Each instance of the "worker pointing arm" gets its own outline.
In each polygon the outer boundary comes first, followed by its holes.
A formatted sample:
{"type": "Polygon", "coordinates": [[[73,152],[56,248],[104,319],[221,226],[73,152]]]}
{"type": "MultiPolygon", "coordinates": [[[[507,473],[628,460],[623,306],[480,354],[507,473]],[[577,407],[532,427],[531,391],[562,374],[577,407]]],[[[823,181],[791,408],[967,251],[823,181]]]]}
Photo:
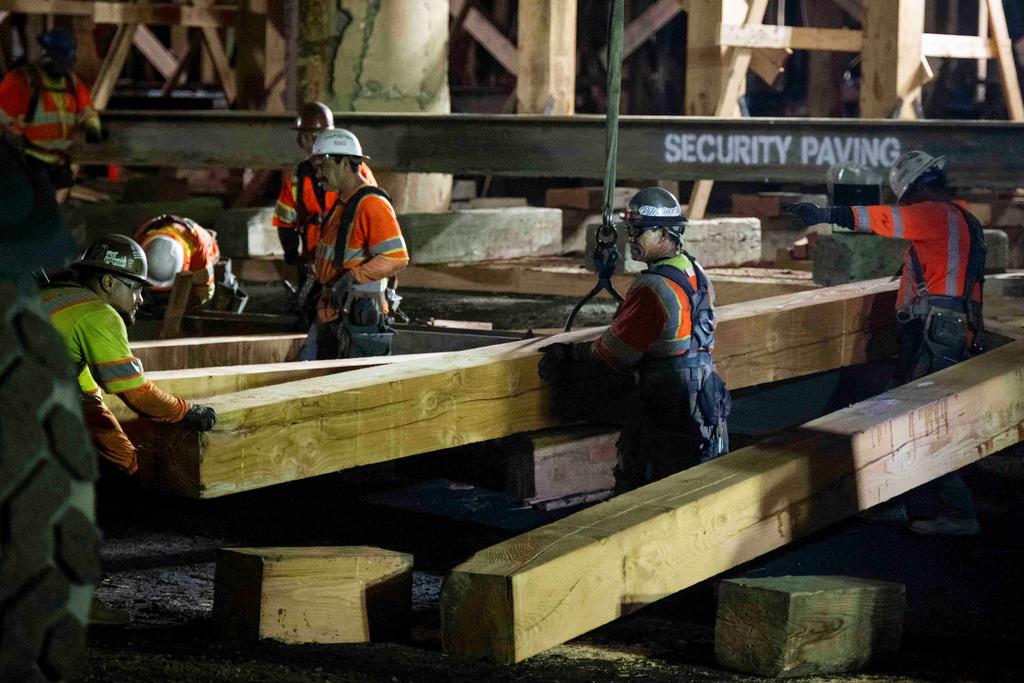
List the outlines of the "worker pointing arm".
{"type": "MultiPolygon", "coordinates": [[[[902,384],[951,366],[980,351],[978,340],[984,328],[982,313],[985,250],[982,226],[948,191],[944,157],[936,158],[918,150],[903,154],[890,169],[889,184],[898,201],[895,205],[820,207],[806,203],[795,204],[790,211],[798,225],[830,223],[849,229],[908,241],[896,304],[901,346],[896,378],[902,384]]],[[[980,532],[971,492],[955,472],[906,494],[906,511],[914,520],[909,528],[921,534],[971,535],[980,532]]]]}
{"type": "Polygon", "coordinates": [[[207,406],[193,405],[160,389],[146,379],[141,362],[131,352],[127,336],[127,326],[131,325],[142,299],[140,290],[148,283],[146,255],[137,243],[123,235],[107,235],[93,242],[79,261],[73,264],[76,274],[76,281],[53,283],[42,291],[42,299],[54,326],[62,336],[68,353],[77,370],[85,422],[99,454],[118,469],[131,476],[139,472],[138,454],[116,419],[103,402],[100,389],[119,396],[132,410],[141,416],[158,421],[183,424],[201,432],[212,429],[216,421],[215,411],[207,406]]]}

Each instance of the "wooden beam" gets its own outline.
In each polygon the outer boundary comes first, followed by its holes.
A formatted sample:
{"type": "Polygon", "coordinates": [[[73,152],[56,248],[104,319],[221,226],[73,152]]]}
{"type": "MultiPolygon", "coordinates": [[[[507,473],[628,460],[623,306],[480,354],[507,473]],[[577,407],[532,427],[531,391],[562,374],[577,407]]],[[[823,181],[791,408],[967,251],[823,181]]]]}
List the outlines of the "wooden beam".
{"type": "Polygon", "coordinates": [[[133,353],[142,363],[144,370],[149,371],[285,362],[296,354],[306,334],[276,334],[270,335],[200,337],[171,340],[158,340],[133,342],[131,346],[133,353]]]}
{"type": "MultiPolygon", "coordinates": [[[[754,48],[787,48],[803,50],[837,52],[860,52],[863,48],[863,32],[859,30],[843,29],[809,28],[767,25],[751,26],[721,25],[719,39],[722,46],[754,48]]],[[[975,36],[922,33],[921,45],[924,56],[938,58],[986,59],[995,57],[997,52],[994,40],[975,36]]]]}
{"type": "MultiPolygon", "coordinates": [[[[752,56],[749,48],[727,48],[716,45],[708,46],[709,38],[708,33],[714,30],[705,19],[694,26],[693,31],[688,31],[688,40],[696,36],[700,42],[693,50],[693,55],[707,62],[711,61],[713,53],[718,50],[719,69],[725,68],[715,81],[711,79],[712,70],[709,64],[695,65],[694,74],[703,77],[703,83],[694,86],[700,88],[691,102],[690,89],[690,67],[691,49],[687,46],[687,113],[701,115],[708,113],[703,111],[690,111],[691,105],[695,108],[702,108],[707,104],[703,98],[711,95],[710,88],[717,87],[714,108],[710,113],[717,117],[734,117],[739,115],[739,98],[745,90],[747,73],[752,56]]],[[[704,218],[713,184],[713,180],[701,179],[694,183],[687,209],[687,217],[692,220],[704,218]]],[[[742,24],[748,28],[762,23],[767,6],[767,0],[751,0],[742,24]]],[[[735,14],[744,3],[740,1],[733,6],[718,2],[720,21],[716,29],[729,18],[725,11],[735,14]]],[[[695,23],[696,6],[691,5],[688,22],[695,23]]]]}
{"type": "MultiPolygon", "coordinates": [[[[270,363],[171,370],[146,371],[146,378],[163,390],[189,401],[316,377],[412,360],[423,360],[437,354],[425,353],[421,354],[406,354],[382,357],[270,363]]],[[[122,421],[135,419],[135,414],[122,402],[112,395],[104,394],[104,401],[117,418],[122,421]]]]}
{"type": "MultiPolygon", "coordinates": [[[[623,60],[627,59],[635,50],[652,38],[658,31],[682,11],[686,11],[688,0],[657,0],[625,27],[623,41],[623,60]]],[[[607,55],[607,47],[601,50],[602,55],[607,55]]]]}
{"type": "Polygon", "coordinates": [[[98,75],[91,92],[94,106],[97,110],[104,110],[112,94],[118,78],[129,53],[138,24],[125,24],[118,26],[107,55],[102,64],[98,75]]]}
{"type": "MultiPolygon", "coordinates": [[[[462,25],[466,32],[471,36],[509,72],[513,75],[518,75],[518,55],[516,46],[503,34],[474,6],[469,8],[464,17],[462,25]]],[[[449,8],[451,16],[458,17],[462,11],[464,3],[470,0],[449,0],[449,8]]]]}
{"type": "Polygon", "coordinates": [[[267,64],[266,50],[268,34],[268,25],[266,0],[241,0],[238,20],[235,29],[236,43],[235,54],[243,58],[238,58],[234,76],[236,95],[233,101],[237,109],[262,109],[264,104],[267,64]]]}
{"type": "Polygon", "coordinates": [[[862,72],[860,96],[860,118],[915,118],[913,103],[920,95],[920,73],[922,54],[922,37],[924,26],[924,0],[890,0],[886,2],[870,2],[865,4],[864,37],[864,48],[862,52],[862,72]]]}
{"type": "Polygon", "coordinates": [[[787,48],[803,50],[816,50],[846,52],[860,52],[863,45],[863,36],[861,30],[814,28],[768,25],[736,25],[722,24],[719,28],[719,44],[728,47],[753,48],[787,48]]]}
{"type": "Polygon", "coordinates": [[[202,27],[201,29],[206,51],[211,60],[219,82],[224,91],[229,104],[235,102],[237,94],[234,74],[231,68],[229,59],[217,29],[209,27],[202,27]]]}
{"type": "Polygon", "coordinates": [[[1003,0],[981,0],[987,3],[990,32],[997,48],[997,64],[1001,75],[1004,97],[1011,121],[1024,121],[1024,103],[1018,78],[1012,45],[1008,31],[1003,5],[1003,0]]]}
{"type": "MultiPolygon", "coordinates": [[[[176,273],[164,315],[158,334],[160,339],[166,339],[180,336],[182,320],[185,314],[190,294],[194,283],[197,279],[198,273],[186,272],[176,273]]],[[[203,270],[203,277],[207,274],[203,270]]]]}
{"type": "Polygon", "coordinates": [[[152,32],[147,26],[139,25],[136,30],[132,39],[133,44],[157,70],[165,80],[170,80],[175,73],[178,63],[178,59],[152,32]]]}
{"type": "MultiPolygon", "coordinates": [[[[600,328],[446,354],[429,359],[294,382],[221,396],[209,402],[220,416],[215,430],[199,436],[150,422],[132,438],[141,452],[165,469],[155,477],[158,488],[185,496],[214,497],[349,468],[594,418],[615,407],[613,397],[627,395],[625,380],[608,371],[551,386],[541,381],[536,370],[543,346],[556,342],[583,342],[597,338],[600,328]]],[[[895,283],[885,279],[720,307],[715,365],[733,389],[859,363],[892,352],[895,283]]]]}
{"type": "Polygon", "coordinates": [[[566,115],[575,113],[576,41],[577,0],[535,0],[518,4],[518,43],[516,93],[517,99],[517,113],[566,115]],[[549,98],[554,98],[553,108],[548,108],[549,98]]]}
{"type": "Polygon", "coordinates": [[[1021,440],[1024,421],[1024,342],[1016,342],[725,456],[623,495],[480,552],[454,569],[443,585],[441,604],[443,641],[447,651],[507,663],[520,661],[633,611],[943,475],[1021,440]]]}
{"type": "Polygon", "coordinates": [[[139,23],[153,25],[225,27],[233,25],[236,12],[235,7],[201,7],[167,3],[151,4],[147,3],[95,2],[84,0],[0,0],[0,10],[29,15],[58,15],[88,17],[95,23],[124,24],[139,23]]]}
{"type": "Polygon", "coordinates": [[[167,79],[161,93],[161,97],[168,97],[172,94],[184,77],[186,77],[189,67],[194,60],[201,48],[197,42],[190,42],[182,57],[178,61],[173,72],[167,79]]]}

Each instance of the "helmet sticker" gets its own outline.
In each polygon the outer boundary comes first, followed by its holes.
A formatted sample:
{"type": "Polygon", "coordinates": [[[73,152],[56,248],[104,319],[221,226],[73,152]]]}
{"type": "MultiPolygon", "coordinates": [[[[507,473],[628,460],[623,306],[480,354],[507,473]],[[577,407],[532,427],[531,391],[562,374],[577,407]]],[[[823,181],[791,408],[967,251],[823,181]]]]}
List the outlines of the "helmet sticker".
{"type": "Polygon", "coordinates": [[[104,263],[118,268],[127,269],[129,266],[129,257],[124,255],[119,255],[117,251],[113,251],[107,250],[103,259],[104,263]]]}
{"type": "Polygon", "coordinates": [[[654,217],[676,217],[680,215],[679,209],[676,207],[659,207],[647,205],[642,205],[636,210],[640,215],[654,217]]]}

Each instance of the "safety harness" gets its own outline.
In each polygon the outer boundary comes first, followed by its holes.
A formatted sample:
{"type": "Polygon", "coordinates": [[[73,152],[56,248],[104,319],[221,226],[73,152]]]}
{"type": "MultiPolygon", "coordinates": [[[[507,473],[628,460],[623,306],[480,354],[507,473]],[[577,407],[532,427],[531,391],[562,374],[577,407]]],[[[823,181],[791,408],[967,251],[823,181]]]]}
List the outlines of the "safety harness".
{"type": "Polygon", "coordinates": [[[663,277],[680,286],[686,294],[690,305],[691,325],[690,348],[683,363],[687,366],[695,366],[711,363],[711,351],[714,346],[715,337],[716,315],[711,302],[709,283],[702,269],[691,256],[683,251],[694,267],[697,287],[693,287],[685,273],[674,266],[662,263],[652,266],[645,272],[663,277]]]}
{"type": "Polygon", "coordinates": [[[910,246],[910,261],[917,298],[911,305],[898,312],[899,321],[904,322],[927,317],[933,307],[964,314],[970,328],[979,334],[983,331],[984,325],[981,302],[971,300],[974,287],[984,282],[984,268],[987,250],[985,245],[983,229],[979,221],[970,213],[955,204],[949,203],[962,214],[969,228],[970,248],[962,296],[939,295],[929,294],[921,262],[913,245],[910,246]]]}
{"type": "Polygon", "coordinates": [[[319,181],[317,177],[316,170],[312,162],[307,159],[302,161],[296,168],[296,209],[297,217],[295,226],[303,240],[303,247],[307,249],[306,238],[307,224],[315,217],[319,223],[323,218],[325,213],[313,213],[309,212],[304,200],[305,181],[309,179],[319,206],[325,212],[328,208],[326,204],[326,197],[327,191],[319,181]]]}
{"type": "Polygon", "coordinates": [[[43,75],[40,68],[32,63],[25,67],[30,87],[30,97],[28,103],[28,107],[25,117],[25,125],[35,122],[36,112],[42,89],[52,93],[69,93],[75,101],[77,110],[79,104],[78,102],[75,76],[65,70],[62,70],[63,80],[66,86],[58,88],[53,88],[48,85],[44,88],[43,75]]]}

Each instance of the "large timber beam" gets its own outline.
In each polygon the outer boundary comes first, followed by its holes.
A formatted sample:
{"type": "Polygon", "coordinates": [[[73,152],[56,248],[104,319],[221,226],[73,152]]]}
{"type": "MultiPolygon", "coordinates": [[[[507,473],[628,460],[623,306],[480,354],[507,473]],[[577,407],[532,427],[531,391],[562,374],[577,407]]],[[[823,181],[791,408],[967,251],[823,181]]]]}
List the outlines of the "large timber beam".
{"type": "MultiPolygon", "coordinates": [[[[213,367],[146,372],[146,378],[163,390],[190,401],[261,387],[299,380],[411,360],[420,360],[436,354],[425,353],[397,355],[382,357],[274,363],[213,367]]],[[[123,402],[110,395],[104,395],[105,402],[119,420],[135,419],[135,415],[123,402]]]]}
{"type": "MultiPolygon", "coordinates": [[[[1024,156],[1004,153],[1017,147],[1024,131],[1021,123],[994,121],[913,121],[834,119],[727,119],[684,117],[624,117],[620,119],[618,177],[735,181],[821,183],[830,164],[845,163],[887,169],[904,150],[919,149],[950,157],[949,174],[953,184],[981,187],[1015,187],[1024,175],[1024,156]]],[[[335,115],[336,125],[353,131],[373,156],[375,166],[389,171],[582,178],[603,178],[605,117],[592,115],[548,116],[369,114],[345,112],[335,115]]],[[[106,144],[77,146],[72,154],[82,163],[117,163],[128,166],[279,168],[282,159],[295,158],[290,118],[275,113],[231,112],[104,112],[104,123],[113,133],[106,144]]]]}
{"type": "Polygon", "coordinates": [[[97,24],[137,24],[207,27],[233,26],[238,11],[236,7],[211,6],[207,7],[190,6],[173,3],[152,3],[96,2],[84,0],[0,0],[0,10],[31,15],[63,15],[87,17],[97,24]]]}
{"type": "Polygon", "coordinates": [[[487,549],[455,568],[444,584],[441,602],[443,640],[447,651],[507,663],[520,661],[626,614],[954,470],[1022,439],[1024,420],[1024,341],[1017,342],[773,437],[767,442],[740,450],[621,496],[487,549]]]}
{"type": "MultiPolygon", "coordinates": [[[[146,423],[132,435],[143,453],[152,458],[157,473],[154,486],[170,492],[197,497],[214,497],[345,469],[592,418],[613,397],[628,394],[625,382],[603,372],[548,386],[536,375],[542,347],[557,341],[589,341],[601,332],[595,329],[445,354],[422,360],[304,380],[224,395],[208,401],[219,413],[215,430],[199,435],[165,425],[146,423]]],[[[892,354],[895,282],[877,280],[721,307],[717,336],[716,364],[728,385],[738,388],[814,373],[892,354]]]]}
{"type": "Polygon", "coordinates": [[[141,362],[146,371],[176,370],[190,368],[207,368],[223,366],[247,365],[284,362],[294,357],[306,336],[302,334],[276,334],[270,335],[208,337],[197,337],[166,340],[140,341],[131,343],[132,351],[141,362]]]}

